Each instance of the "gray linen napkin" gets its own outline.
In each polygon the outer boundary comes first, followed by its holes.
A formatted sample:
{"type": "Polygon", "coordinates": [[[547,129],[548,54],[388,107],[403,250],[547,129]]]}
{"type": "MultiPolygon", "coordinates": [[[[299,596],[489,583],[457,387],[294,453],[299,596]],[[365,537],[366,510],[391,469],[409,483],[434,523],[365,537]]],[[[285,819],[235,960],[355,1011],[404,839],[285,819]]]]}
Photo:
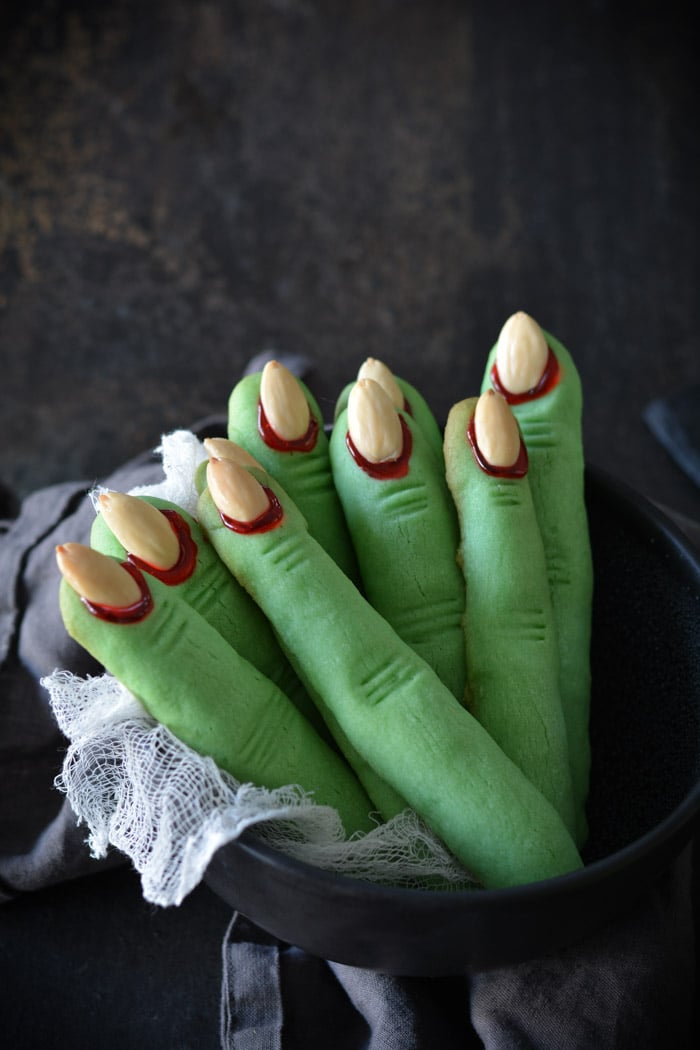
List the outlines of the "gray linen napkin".
{"type": "Polygon", "coordinates": [[[224,1050],[326,1050],[331,1044],[335,1050],[509,1050],[679,1050],[692,1046],[694,949],[690,887],[691,850],[687,851],[634,910],[578,945],[532,962],[464,977],[422,978],[389,976],[315,958],[264,933],[241,915],[235,915],[224,940],[221,1022],[221,1043],[224,1050]]]}
{"type": "Polygon", "coordinates": [[[431,979],[399,978],[319,959],[293,946],[277,941],[236,912],[224,939],[221,1017],[221,1046],[226,1050],[328,1050],[427,1050],[462,1050],[482,1045],[469,1022],[469,985],[465,977],[431,979]]]}
{"type": "MultiPolygon", "coordinates": [[[[60,770],[66,743],[52,715],[46,691],[39,683],[40,678],[58,668],[70,669],[81,676],[103,670],[67,636],[59,614],[57,600],[58,577],[54,551],[56,544],[68,541],[87,542],[94,513],[87,498],[88,482],[74,482],[41,489],[24,500],[17,517],[0,523],[0,901],[24,892],[125,862],[116,852],[99,861],[92,859],[85,843],[85,829],[78,828],[70,806],[52,784],[60,770]]],[[[160,480],[163,471],[154,456],[145,455],[121,468],[105,481],[110,487],[119,488],[160,480]]]]}

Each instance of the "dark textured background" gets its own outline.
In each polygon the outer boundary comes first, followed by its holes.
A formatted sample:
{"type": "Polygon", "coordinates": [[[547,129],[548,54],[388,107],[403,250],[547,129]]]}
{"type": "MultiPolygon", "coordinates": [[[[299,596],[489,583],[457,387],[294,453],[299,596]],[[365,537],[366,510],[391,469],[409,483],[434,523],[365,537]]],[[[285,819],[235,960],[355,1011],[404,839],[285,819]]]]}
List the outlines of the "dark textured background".
{"type": "Polygon", "coordinates": [[[0,355],[0,477],[20,494],[54,480],[99,477],[130,454],[157,444],[162,432],[221,410],[245,361],[265,347],[307,355],[315,365],[311,386],[329,413],[338,392],[367,354],[380,357],[423,390],[442,419],[454,399],[476,393],[485,357],[507,315],[522,307],[562,339],[576,356],[584,381],[587,455],[640,489],[692,515],[698,511],[697,496],[650,434],[641,416],[647,402],[700,378],[698,267],[698,149],[695,128],[696,52],[680,6],[585,1],[572,6],[541,3],[269,0],[102,4],[38,0],[0,15],[0,355]]]}
{"type": "MultiPolygon", "coordinates": [[[[569,346],[583,375],[587,458],[669,508],[700,519],[698,490],[651,433],[642,415],[653,398],[681,396],[700,381],[698,235],[697,47],[682,5],[582,0],[573,5],[497,0],[204,0],[197,2],[32,0],[0,7],[0,480],[19,496],[50,482],[99,478],[128,457],[157,444],[163,432],[224,410],[230,390],[249,357],[269,347],[311,359],[310,384],[330,418],[335,396],[367,355],[378,356],[421,389],[442,419],[453,401],[477,392],[486,355],[508,314],[524,308],[569,346]]],[[[161,914],[143,902],[135,877],[125,868],[95,880],[54,888],[4,908],[0,958],[4,968],[2,1018],[14,1046],[218,1046],[219,947],[229,910],[203,887],[176,910],[161,914]]]]}

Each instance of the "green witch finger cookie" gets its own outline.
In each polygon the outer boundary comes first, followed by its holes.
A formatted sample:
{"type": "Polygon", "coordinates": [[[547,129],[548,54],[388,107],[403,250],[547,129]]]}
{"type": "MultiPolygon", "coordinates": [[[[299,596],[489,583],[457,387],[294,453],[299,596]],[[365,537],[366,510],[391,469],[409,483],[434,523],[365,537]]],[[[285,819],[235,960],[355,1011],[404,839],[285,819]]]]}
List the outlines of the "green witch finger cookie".
{"type": "Polygon", "coordinates": [[[570,353],[554,336],[544,330],[528,315],[520,311],[507,320],[487,361],[482,389],[494,388],[506,398],[518,422],[528,451],[530,487],[543,541],[559,647],[561,696],[567,727],[574,792],[581,820],[579,842],[586,838],[585,802],[587,798],[590,766],[589,715],[591,682],[590,653],[593,578],[592,558],[584,493],[584,460],[581,423],[582,397],[580,378],[570,353]]]}
{"type": "MultiPolygon", "coordinates": [[[[396,410],[407,413],[421,429],[441,464],[443,457],[443,439],[440,427],[428,403],[419,391],[404,379],[395,375],[383,361],[370,357],[365,360],[358,370],[356,381],[371,379],[378,383],[385,390],[396,410]]],[[[336,402],[334,420],[347,408],[349,394],[355,383],[348,383],[341,392],[336,402]]]]}
{"type": "Polygon", "coordinates": [[[330,438],[330,453],[334,479],[357,554],[364,592],[370,602],[394,628],[399,636],[424,658],[461,703],[465,698],[466,662],[462,620],[465,600],[463,576],[456,560],[459,541],[457,513],[445,480],[442,457],[439,465],[422,430],[408,415],[397,412],[385,390],[373,379],[361,379],[350,389],[347,408],[338,415],[330,438]]]}
{"type": "Polygon", "coordinates": [[[307,519],[311,532],[348,576],[356,582],[359,578],[355,554],[332,478],[326,433],[320,408],[307,386],[278,361],[269,361],[261,372],[246,376],[233,387],[228,404],[228,438],[248,452],[290,495],[307,519]]]}
{"type": "Polygon", "coordinates": [[[91,530],[90,545],[99,552],[122,560],[127,558],[140,569],[169,586],[177,588],[178,596],[189,604],[223,636],[236,651],[276,684],[300,709],[311,722],[325,733],[325,727],[316,708],[280,647],[269,623],[257,605],[228,571],[193,517],[172,502],[156,497],[131,495],[109,490],[98,497],[99,509],[91,530]]]}
{"type": "Polygon", "coordinates": [[[240,781],[272,789],[295,784],[312,793],[316,802],[336,807],[347,835],[372,830],[371,803],[347,764],[320,737],[278,687],[234,651],[217,631],[171,589],[153,577],[146,578],[135,566],[107,556],[81,544],[65,544],[57,548],[57,561],[63,577],[59,592],[61,614],[68,633],[142,702],[149,713],[195,751],[214,759],[219,766],[240,781]]]}
{"type": "MultiPolygon", "coordinates": [[[[303,678],[304,683],[332,738],[355,772],[381,816],[387,821],[405,810],[407,806],[405,799],[387,783],[364,759],[356,750],[339,724],[334,714],[328,707],[322,694],[315,689],[313,683],[303,678]]],[[[247,512],[251,500],[256,501],[263,519],[267,518],[268,494],[272,494],[272,479],[255,468],[248,473],[238,457],[231,454],[229,450],[219,450],[229,453],[220,459],[214,458],[209,462],[227,464],[240,469],[240,484],[245,487],[246,500],[243,513],[247,512]]],[[[215,537],[221,526],[221,517],[208,489],[206,487],[199,496],[198,512],[201,523],[210,538],[215,537]]],[[[316,623],[307,613],[306,594],[296,594],[296,614],[302,622],[310,640],[316,638],[316,623]]],[[[290,661],[297,668],[294,654],[288,651],[283,638],[279,637],[283,648],[288,653],[290,661]]],[[[266,529],[265,519],[256,524],[256,529],[266,529]]],[[[233,576],[238,577],[230,563],[226,563],[233,576]]],[[[295,512],[307,527],[299,511],[295,507],[295,512]]],[[[213,543],[214,547],[221,553],[217,544],[213,543]]],[[[242,585],[247,588],[247,584],[241,580],[242,585]]]]}
{"type": "Polygon", "coordinates": [[[527,455],[515,420],[504,399],[489,390],[484,395],[459,402],[450,410],[445,430],[445,456],[447,479],[458,511],[462,537],[461,558],[466,584],[465,635],[470,710],[523,772],[553,804],[572,833],[576,827],[566,731],[559,691],[557,638],[547,580],[543,547],[527,479],[527,455]]]}
{"type": "Polygon", "coordinates": [[[426,664],[366,600],[309,533],[302,515],[275,481],[265,487],[236,463],[213,459],[207,470],[208,490],[201,496],[199,518],[221,557],[263,608],[310,691],[321,696],[357,753],[421,815],[443,841],[485,886],[510,886],[542,879],[581,867],[580,855],[557,812],[426,664]]]}

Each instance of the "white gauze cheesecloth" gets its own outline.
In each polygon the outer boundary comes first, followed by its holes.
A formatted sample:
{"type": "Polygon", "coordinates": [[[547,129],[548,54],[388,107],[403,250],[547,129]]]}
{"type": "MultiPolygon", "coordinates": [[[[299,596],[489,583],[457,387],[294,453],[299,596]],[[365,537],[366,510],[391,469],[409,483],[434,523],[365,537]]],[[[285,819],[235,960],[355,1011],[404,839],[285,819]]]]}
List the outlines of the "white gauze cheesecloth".
{"type": "MultiPolygon", "coordinates": [[[[196,753],[150,716],[139,700],[110,674],[81,678],[68,671],[58,670],[41,680],[49,693],[53,714],[69,743],[56,787],[65,793],[80,822],[87,826],[89,848],[95,857],[103,857],[111,846],[125,854],[139,873],[145,899],[161,906],[177,905],[201,881],[213,853],[254,825],[256,836],[272,848],[321,868],[370,881],[401,886],[434,886],[436,878],[457,889],[473,885],[469,875],[412,809],[364,834],[345,841],[340,818],[334,808],[315,804],[311,796],[296,784],[274,790],[240,783],[217,767],[213,760],[196,753]]],[[[208,457],[202,444],[192,432],[179,430],[164,436],[159,448],[165,477],[161,483],[131,489],[131,494],[157,496],[170,501],[196,518],[197,493],[192,480],[197,466],[208,457]]],[[[90,495],[96,506],[97,490],[90,495]]]]}

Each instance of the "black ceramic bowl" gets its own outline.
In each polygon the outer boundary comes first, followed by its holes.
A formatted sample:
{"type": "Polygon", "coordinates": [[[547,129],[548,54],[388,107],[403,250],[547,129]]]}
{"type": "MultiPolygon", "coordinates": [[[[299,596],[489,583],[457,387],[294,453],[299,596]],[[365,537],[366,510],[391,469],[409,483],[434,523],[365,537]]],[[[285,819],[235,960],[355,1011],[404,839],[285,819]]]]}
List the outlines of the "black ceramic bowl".
{"type": "Polygon", "coordinates": [[[700,555],[663,514],[647,501],[599,471],[587,471],[586,486],[596,582],[593,617],[591,742],[593,758],[588,815],[591,835],[584,853],[585,867],[580,872],[512,889],[439,892],[389,888],[330,874],[288,858],[260,844],[250,832],[218,851],[209,866],[205,881],[231,905],[273,935],[323,957],[348,964],[401,975],[444,975],[513,964],[572,944],[633,905],[688,844],[697,827],[700,810],[700,555]]]}

